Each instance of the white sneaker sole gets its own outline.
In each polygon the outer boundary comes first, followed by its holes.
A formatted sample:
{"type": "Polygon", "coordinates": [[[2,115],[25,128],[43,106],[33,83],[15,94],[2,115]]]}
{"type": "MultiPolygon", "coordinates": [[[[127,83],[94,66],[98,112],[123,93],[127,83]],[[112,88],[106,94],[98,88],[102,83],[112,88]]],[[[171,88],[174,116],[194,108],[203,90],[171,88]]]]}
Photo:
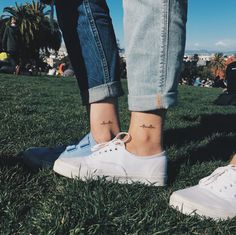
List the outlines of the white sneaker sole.
{"type": "Polygon", "coordinates": [[[207,208],[193,202],[189,201],[188,201],[184,198],[183,198],[176,193],[174,192],[171,196],[170,198],[169,205],[173,208],[177,210],[186,215],[192,216],[195,215],[212,219],[217,221],[218,220],[226,220],[235,217],[235,213],[234,215],[229,215],[226,210],[217,210],[213,208],[207,208]]]}
{"type": "Polygon", "coordinates": [[[55,172],[63,176],[70,178],[78,178],[84,181],[88,180],[89,179],[96,179],[100,177],[106,177],[106,180],[113,181],[117,181],[118,183],[125,184],[129,184],[137,182],[147,185],[158,186],[165,186],[167,177],[163,177],[157,178],[158,177],[146,178],[138,176],[127,176],[127,177],[110,174],[108,175],[99,174],[94,171],[85,170],[82,166],[80,168],[72,166],[73,165],[68,164],[60,159],[56,159],[53,169],[55,172]]]}

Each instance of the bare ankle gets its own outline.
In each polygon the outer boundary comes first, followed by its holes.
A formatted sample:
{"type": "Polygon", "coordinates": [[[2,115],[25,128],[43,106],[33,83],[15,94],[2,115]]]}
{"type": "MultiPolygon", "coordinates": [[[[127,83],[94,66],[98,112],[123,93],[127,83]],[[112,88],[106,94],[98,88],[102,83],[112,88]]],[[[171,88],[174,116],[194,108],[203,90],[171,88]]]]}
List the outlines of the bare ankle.
{"type": "Polygon", "coordinates": [[[144,156],[142,157],[154,155],[163,152],[163,148],[161,143],[159,142],[153,142],[151,139],[147,138],[143,139],[145,138],[137,139],[139,138],[132,138],[132,140],[128,143],[126,145],[126,150],[138,156],[144,156]]]}
{"type": "Polygon", "coordinates": [[[162,145],[163,137],[163,129],[165,113],[165,110],[158,110],[151,112],[132,112],[131,117],[131,121],[130,125],[129,132],[132,138],[132,140],[127,145],[127,150],[139,156],[148,156],[157,154],[163,151],[162,145]]]}
{"type": "Polygon", "coordinates": [[[90,124],[91,132],[92,134],[94,139],[99,143],[110,141],[120,130],[119,125],[120,127],[119,122],[117,106],[117,99],[109,99],[99,102],[90,104],[90,124]]]}
{"type": "Polygon", "coordinates": [[[232,159],[230,163],[230,164],[235,165],[236,165],[236,154],[235,154],[232,159]]]}
{"type": "Polygon", "coordinates": [[[107,142],[113,139],[119,132],[120,131],[110,131],[106,130],[108,131],[91,131],[92,135],[94,139],[97,143],[102,143],[107,142]]]}

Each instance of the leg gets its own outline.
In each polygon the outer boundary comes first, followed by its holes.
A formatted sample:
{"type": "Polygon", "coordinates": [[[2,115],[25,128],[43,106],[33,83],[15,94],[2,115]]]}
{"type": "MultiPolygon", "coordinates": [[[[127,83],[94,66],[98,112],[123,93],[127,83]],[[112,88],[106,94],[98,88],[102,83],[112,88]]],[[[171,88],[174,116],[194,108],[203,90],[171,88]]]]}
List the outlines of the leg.
{"type": "Polygon", "coordinates": [[[100,143],[109,141],[117,135],[120,131],[120,125],[118,117],[118,112],[117,108],[118,104],[116,99],[107,99],[107,100],[91,104],[90,109],[90,122],[91,132],[93,136],[97,143],[100,143]]]}
{"type": "Polygon", "coordinates": [[[163,151],[162,141],[163,137],[163,128],[166,110],[168,108],[176,103],[178,79],[180,71],[185,44],[186,2],[185,0],[166,1],[160,0],[146,0],[148,1],[124,0],[125,16],[125,27],[127,59],[127,67],[129,91],[129,107],[132,112],[129,132],[132,137],[132,141],[127,144],[127,149],[137,155],[146,156],[163,151]]]}
{"type": "Polygon", "coordinates": [[[185,0],[124,0],[125,18],[126,48],[129,92],[129,107],[132,112],[129,133],[125,133],[125,138],[122,139],[120,134],[114,139],[108,143],[95,146],[94,153],[87,158],[69,158],[66,164],[60,166],[64,166],[64,172],[58,170],[57,172],[68,177],[80,177],[82,180],[92,176],[108,176],[108,178],[117,178],[121,182],[132,182],[136,181],[148,184],[159,186],[165,185],[166,179],[166,169],[167,161],[166,154],[163,150],[162,143],[163,127],[166,109],[176,103],[178,78],[184,51],[185,39],[186,9],[187,5],[185,0]]]}
{"type": "Polygon", "coordinates": [[[147,156],[152,155],[163,152],[163,129],[166,110],[162,109],[164,110],[159,110],[147,112],[131,112],[131,120],[129,130],[132,140],[128,143],[126,145],[128,151],[133,153],[139,156],[147,156]]]}
{"type": "Polygon", "coordinates": [[[24,162],[32,168],[39,168],[53,165],[55,160],[64,152],[65,157],[67,150],[77,156],[83,156],[91,153],[91,147],[97,143],[108,141],[120,131],[117,107],[117,98],[123,94],[120,81],[119,68],[119,58],[117,46],[111,19],[109,14],[109,10],[105,0],[90,0],[64,1],[56,0],[56,5],[58,21],[63,34],[64,39],[70,59],[76,75],[81,93],[83,104],[87,106],[88,114],[90,122],[91,132],[77,143],[67,147],[61,146],[54,149],[44,148],[30,148],[22,154],[24,162]]]}
{"type": "Polygon", "coordinates": [[[120,83],[119,64],[119,58],[116,41],[111,19],[109,14],[109,10],[105,0],[83,0],[74,2],[56,1],[57,6],[58,18],[68,52],[77,77],[81,92],[83,103],[88,106],[90,120],[91,130],[93,136],[97,142],[103,142],[109,140],[119,132],[119,122],[117,112],[117,97],[123,94],[120,83]],[[109,123],[105,125],[100,125],[104,123],[109,123]]]}

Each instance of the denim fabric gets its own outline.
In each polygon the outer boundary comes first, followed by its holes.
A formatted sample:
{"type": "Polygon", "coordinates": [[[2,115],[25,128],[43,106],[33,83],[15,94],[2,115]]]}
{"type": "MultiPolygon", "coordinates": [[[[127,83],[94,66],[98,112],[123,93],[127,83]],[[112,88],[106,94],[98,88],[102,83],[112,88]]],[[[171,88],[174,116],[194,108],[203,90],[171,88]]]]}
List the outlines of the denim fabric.
{"type": "Polygon", "coordinates": [[[181,68],[182,60],[184,53],[186,33],[187,7],[187,0],[123,0],[124,8],[124,16],[125,36],[127,63],[127,69],[129,93],[129,109],[132,111],[147,111],[159,109],[166,109],[175,104],[177,99],[177,91],[178,79],[181,68]]]}
{"type": "Polygon", "coordinates": [[[76,74],[81,92],[82,98],[84,104],[101,101],[107,98],[122,96],[123,92],[121,87],[119,69],[119,55],[111,19],[109,14],[109,10],[105,0],[80,0],[72,1],[56,0],[56,5],[58,21],[62,31],[64,39],[71,62],[76,74]]]}

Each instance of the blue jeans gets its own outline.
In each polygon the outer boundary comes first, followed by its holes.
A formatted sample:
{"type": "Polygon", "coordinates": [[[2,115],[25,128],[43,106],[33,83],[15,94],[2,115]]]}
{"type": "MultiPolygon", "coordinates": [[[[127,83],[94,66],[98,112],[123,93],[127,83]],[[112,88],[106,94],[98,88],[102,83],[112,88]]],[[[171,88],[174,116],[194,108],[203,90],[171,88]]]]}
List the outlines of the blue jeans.
{"type": "Polygon", "coordinates": [[[121,96],[123,93],[120,82],[119,59],[118,49],[114,32],[111,19],[109,14],[109,10],[105,0],[56,0],[56,6],[58,21],[63,34],[63,36],[70,60],[76,75],[81,92],[83,104],[86,105],[90,103],[101,101],[108,98],[121,96]]]}
{"type": "MultiPolygon", "coordinates": [[[[186,31],[187,9],[187,0],[123,0],[124,6],[124,19],[128,82],[129,94],[128,98],[129,102],[129,109],[132,111],[149,111],[159,109],[166,109],[176,104],[178,80],[181,68],[182,60],[184,54],[186,31]]],[[[84,98],[88,94],[88,103],[99,101],[111,97],[117,97],[121,95],[122,91],[119,80],[119,67],[117,47],[113,29],[107,5],[105,0],[87,0],[65,1],[60,0],[56,1],[59,23],[62,29],[64,38],[72,64],[78,77],[79,84],[84,98]]]]}
{"type": "Polygon", "coordinates": [[[129,109],[132,111],[147,111],[159,109],[166,109],[176,104],[177,98],[177,88],[185,46],[186,30],[187,8],[187,0],[123,0],[124,5],[126,54],[127,58],[127,70],[129,93],[129,109]]]}

